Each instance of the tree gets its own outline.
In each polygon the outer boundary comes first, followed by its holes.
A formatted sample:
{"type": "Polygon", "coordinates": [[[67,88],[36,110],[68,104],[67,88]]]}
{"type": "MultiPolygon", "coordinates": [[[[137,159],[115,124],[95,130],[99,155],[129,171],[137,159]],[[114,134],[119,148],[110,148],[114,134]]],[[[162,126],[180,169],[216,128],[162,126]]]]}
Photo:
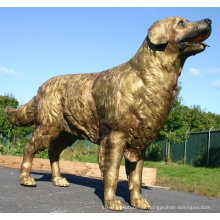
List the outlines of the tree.
{"type": "Polygon", "coordinates": [[[10,106],[15,108],[18,107],[19,103],[12,95],[3,95],[5,96],[0,96],[0,134],[1,134],[5,137],[11,141],[14,137],[18,137],[19,139],[23,141],[27,135],[31,133],[32,131],[32,127],[27,127],[29,128],[23,127],[17,127],[12,125],[7,119],[5,115],[5,108],[10,106]]]}
{"type": "Polygon", "coordinates": [[[203,131],[207,131],[208,130],[212,127],[215,128],[219,128],[216,121],[215,114],[209,113],[207,113],[203,110],[202,110],[200,106],[197,106],[195,105],[188,109],[188,110],[185,115],[185,120],[188,124],[190,128],[191,132],[203,131]]]}
{"type": "Polygon", "coordinates": [[[0,96],[0,132],[1,134],[9,139],[13,138],[12,137],[12,129],[13,127],[7,119],[6,120],[5,113],[5,108],[8,106],[16,108],[18,105],[18,101],[11,95],[8,95],[4,96],[0,96]]]}
{"type": "Polygon", "coordinates": [[[184,141],[189,133],[190,132],[206,131],[210,129],[212,127],[215,129],[220,129],[220,115],[208,112],[207,114],[204,110],[202,110],[200,106],[196,105],[189,107],[182,105],[182,99],[180,95],[181,87],[179,84],[177,92],[177,95],[172,106],[172,107],[168,120],[164,126],[163,130],[158,134],[157,140],[162,140],[167,139],[169,143],[170,142],[175,142],[179,143],[184,141]]]}
{"type": "Polygon", "coordinates": [[[207,116],[208,118],[214,121],[212,121],[213,125],[212,123],[213,129],[220,129],[220,115],[209,112],[208,111],[207,116]]]}
{"type": "Polygon", "coordinates": [[[177,92],[177,94],[173,103],[171,111],[168,119],[163,129],[160,133],[158,137],[159,140],[162,140],[166,139],[170,142],[181,142],[185,140],[186,138],[186,134],[189,129],[189,126],[186,120],[185,119],[185,112],[188,111],[187,107],[183,106],[181,102],[182,102],[182,98],[180,95],[181,87],[182,89],[181,85],[178,85],[177,92]]]}

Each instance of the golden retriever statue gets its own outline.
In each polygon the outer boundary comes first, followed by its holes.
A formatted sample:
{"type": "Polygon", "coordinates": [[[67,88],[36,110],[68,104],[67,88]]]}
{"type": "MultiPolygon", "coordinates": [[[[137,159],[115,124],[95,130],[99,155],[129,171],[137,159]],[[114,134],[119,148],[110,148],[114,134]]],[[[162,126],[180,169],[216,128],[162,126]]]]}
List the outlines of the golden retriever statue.
{"type": "Polygon", "coordinates": [[[22,105],[19,109],[7,108],[6,113],[7,117],[12,124],[18,126],[27,126],[34,125],[34,130],[30,141],[26,144],[20,174],[20,184],[30,186],[35,186],[36,182],[30,175],[33,157],[38,152],[49,148],[48,152],[52,171],[52,181],[55,186],[68,186],[69,184],[65,178],[61,177],[59,166],[59,157],[62,150],[71,145],[78,139],[86,139],[100,146],[98,159],[104,182],[104,204],[106,208],[114,210],[123,210],[123,206],[120,200],[115,200],[115,193],[117,186],[120,163],[124,155],[126,164],[125,164],[130,194],[130,205],[142,209],[149,209],[150,205],[140,194],[142,179],[142,171],[146,148],[155,138],[168,118],[172,103],[176,94],[178,76],[180,75],[186,58],[203,51],[207,46],[203,41],[208,38],[211,32],[211,19],[205,19],[194,23],[179,17],[168,17],[153,24],[148,31],[148,35],[135,55],[126,63],[99,73],[63,75],[50,79],[40,87],[36,96],[31,99],[29,103],[22,105]]]}

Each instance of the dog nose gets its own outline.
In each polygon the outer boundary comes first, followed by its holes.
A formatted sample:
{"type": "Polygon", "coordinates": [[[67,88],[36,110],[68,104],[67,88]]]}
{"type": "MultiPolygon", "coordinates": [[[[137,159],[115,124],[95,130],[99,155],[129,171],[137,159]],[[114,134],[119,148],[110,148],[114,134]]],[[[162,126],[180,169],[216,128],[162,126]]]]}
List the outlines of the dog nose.
{"type": "Polygon", "coordinates": [[[204,20],[207,24],[211,25],[212,21],[208,18],[204,19],[204,20]]]}

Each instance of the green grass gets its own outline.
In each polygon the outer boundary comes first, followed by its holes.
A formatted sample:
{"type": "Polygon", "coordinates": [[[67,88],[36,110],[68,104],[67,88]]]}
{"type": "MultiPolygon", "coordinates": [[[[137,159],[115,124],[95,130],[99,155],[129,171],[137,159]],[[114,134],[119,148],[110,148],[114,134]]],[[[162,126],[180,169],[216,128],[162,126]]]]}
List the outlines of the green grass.
{"type": "Polygon", "coordinates": [[[195,167],[188,165],[179,165],[175,163],[145,161],[144,166],[146,167],[157,168],[157,185],[165,186],[169,186],[171,189],[194,193],[196,194],[210,196],[220,197],[220,168],[195,167]]]}
{"type": "Polygon", "coordinates": [[[92,147],[87,146],[84,142],[78,141],[78,143],[73,147],[69,147],[62,152],[60,158],[62,160],[73,161],[88,162],[93,163],[97,163],[97,157],[98,147],[99,146],[95,145],[92,147]]]}
{"type": "MultiPolygon", "coordinates": [[[[162,161],[159,162],[145,161],[144,166],[151,168],[157,168],[157,180],[156,184],[162,186],[169,186],[171,189],[189,192],[201,195],[220,197],[220,168],[195,167],[188,165],[183,165],[175,163],[170,163],[162,161]]],[[[94,145],[92,148],[79,141],[76,146],[67,149],[62,152],[61,156],[61,160],[76,161],[95,163],[97,163],[97,156],[98,146],[94,145]]],[[[4,145],[0,143],[0,154],[8,155],[21,156],[23,155],[23,144],[16,143],[15,145],[9,144],[4,145]]],[[[47,150],[36,155],[35,157],[48,158],[47,150]]],[[[124,165],[124,160],[122,160],[122,165],[124,165]]]]}
{"type": "Polygon", "coordinates": [[[83,162],[94,163],[98,163],[97,156],[98,155],[92,154],[88,154],[90,155],[85,155],[82,157],[76,158],[75,161],[83,162]]]}
{"type": "MultiPolygon", "coordinates": [[[[158,162],[146,161],[145,160],[144,167],[157,168],[157,180],[156,185],[167,186],[174,190],[178,190],[181,191],[194,193],[200,195],[212,196],[216,197],[220,197],[220,168],[195,167],[188,165],[180,165],[176,163],[170,163],[162,161],[158,162]]],[[[88,162],[93,163],[97,163],[97,154],[91,154],[80,156],[74,159],[74,161],[88,162]]],[[[124,160],[122,160],[122,165],[124,165],[124,160]]]]}

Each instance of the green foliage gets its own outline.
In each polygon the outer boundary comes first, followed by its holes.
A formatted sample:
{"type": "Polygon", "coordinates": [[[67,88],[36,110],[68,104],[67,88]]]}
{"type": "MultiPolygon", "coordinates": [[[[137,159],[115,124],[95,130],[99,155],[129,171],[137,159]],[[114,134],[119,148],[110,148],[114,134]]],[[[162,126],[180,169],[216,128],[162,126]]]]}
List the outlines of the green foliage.
{"type": "Polygon", "coordinates": [[[159,144],[155,143],[156,144],[152,144],[150,147],[150,150],[146,152],[146,160],[154,161],[158,161],[162,160],[162,148],[159,144]]]}
{"type": "Polygon", "coordinates": [[[201,195],[211,196],[215,196],[220,197],[220,191],[219,176],[220,168],[216,168],[196,167],[188,165],[183,165],[175,163],[169,163],[162,161],[158,162],[146,161],[144,163],[144,167],[157,168],[157,180],[156,185],[164,186],[168,186],[172,189],[177,190],[188,192],[192,192],[201,195]]]}
{"type": "Polygon", "coordinates": [[[13,144],[10,142],[5,142],[7,143],[0,142],[0,155],[7,155],[18,156],[22,156],[23,154],[23,150],[24,144],[20,142],[18,142],[14,144],[13,144]]]}
{"type": "Polygon", "coordinates": [[[11,125],[11,124],[7,119],[5,115],[5,108],[8,107],[12,107],[17,108],[19,103],[18,102],[12,95],[7,95],[3,96],[0,96],[0,134],[1,134],[9,140],[12,141],[15,137],[15,139],[17,138],[23,142],[27,142],[26,137],[28,135],[32,132],[33,128],[31,127],[18,127],[11,125]]]}
{"type": "Polygon", "coordinates": [[[202,158],[199,154],[199,157],[198,155],[196,159],[193,164],[193,165],[197,167],[202,166],[203,166],[202,159],[202,158]]]}
{"type": "Polygon", "coordinates": [[[184,165],[184,164],[185,161],[183,157],[182,159],[181,159],[175,162],[179,165],[184,165]]]}
{"type": "Polygon", "coordinates": [[[86,157],[88,157],[95,156],[91,158],[94,158],[97,163],[97,154],[98,148],[99,146],[92,143],[86,140],[77,140],[74,144],[73,146],[69,147],[61,153],[61,159],[65,160],[76,161],[82,161],[86,159],[86,157]]]}
{"type": "Polygon", "coordinates": [[[8,96],[0,96],[0,132],[1,134],[9,139],[12,139],[13,136],[12,131],[12,127],[13,127],[7,119],[6,120],[5,113],[5,108],[8,106],[16,108],[18,105],[18,101],[12,96],[6,95],[8,96]]]}
{"type": "Polygon", "coordinates": [[[158,137],[161,141],[162,140],[166,139],[171,142],[175,142],[179,143],[184,141],[186,138],[186,133],[189,129],[189,125],[188,124],[185,120],[185,108],[182,106],[181,101],[182,103],[182,98],[180,97],[181,85],[179,85],[177,90],[177,94],[174,101],[169,117],[163,129],[160,133],[158,137]]]}
{"type": "Polygon", "coordinates": [[[177,95],[172,106],[172,108],[168,119],[163,129],[160,133],[157,138],[157,140],[162,140],[166,139],[171,142],[180,143],[185,141],[189,132],[206,131],[213,127],[213,129],[220,129],[220,115],[208,112],[208,113],[203,110],[202,110],[200,106],[193,106],[190,108],[182,104],[182,98],[180,97],[181,85],[179,85],[177,95]]]}
{"type": "Polygon", "coordinates": [[[7,119],[5,113],[5,109],[6,107],[10,107],[17,108],[19,104],[17,100],[11,95],[3,95],[5,96],[0,96],[0,136],[6,137],[8,141],[4,142],[3,143],[3,138],[0,139],[0,154],[6,154],[10,155],[21,156],[23,153],[23,148],[26,143],[27,143],[28,139],[28,135],[30,135],[33,129],[32,127],[27,127],[29,128],[23,127],[17,127],[12,125],[7,119]]]}
{"type": "Polygon", "coordinates": [[[202,110],[200,106],[192,106],[191,108],[185,107],[185,120],[188,125],[189,125],[190,129],[192,132],[201,131],[206,131],[210,129],[212,127],[215,129],[219,129],[220,127],[220,125],[218,121],[218,118],[220,118],[220,115],[218,115],[211,113],[207,113],[203,110],[202,110]]]}
{"type": "Polygon", "coordinates": [[[8,107],[6,106],[14,107],[14,108],[18,107],[19,102],[15,99],[13,95],[9,94],[11,95],[8,95],[0,96],[0,107],[3,108],[8,107]]]}
{"type": "Polygon", "coordinates": [[[36,158],[38,158],[49,159],[48,152],[48,150],[43,150],[45,151],[42,151],[36,154],[35,157],[36,158]]]}
{"type": "MultiPolygon", "coordinates": [[[[213,129],[220,129],[220,115],[208,112],[207,113],[198,106],[193,106],[190,108],[182,104],[182,99],[180,95],[181,85],[179,85],[177,95],[175,99],[168,119],[162,131],[158,134],[157,140],[162,140],[166,139],[170,142],[174,142],[178,143],[182,142],[186,139],[189,132],[206,131],[213,127],[213,129]]],[[[0,96],[0,136],[2,135],[10,141],[7,143],[3,143],[0,139],[0,154],[6,154],[10,153],[14,155],[22,154],[23,148],[27,142],[30,135],[33,129],[32,127],[18,127],[11,125],[9,121],[5,118],[5,109],[8,105],[15,108],[19,106],[18,101],[11,95],[0,96]]],[[[63,157],[70,160],[74,158],[79,160],[86,155],[93,155],[98,148],[96,145],[92,146],[90,142],[77,141],[73,148],[70,148],[63,152],[63,157]]],[[[151,158],[151,160],[159,160],[161,152],[158,146],[151,147],[152,148],[147,156],[151,158]]],[[[49,158],[46,150],[38,154],[37,157],[49,158]]]]}

